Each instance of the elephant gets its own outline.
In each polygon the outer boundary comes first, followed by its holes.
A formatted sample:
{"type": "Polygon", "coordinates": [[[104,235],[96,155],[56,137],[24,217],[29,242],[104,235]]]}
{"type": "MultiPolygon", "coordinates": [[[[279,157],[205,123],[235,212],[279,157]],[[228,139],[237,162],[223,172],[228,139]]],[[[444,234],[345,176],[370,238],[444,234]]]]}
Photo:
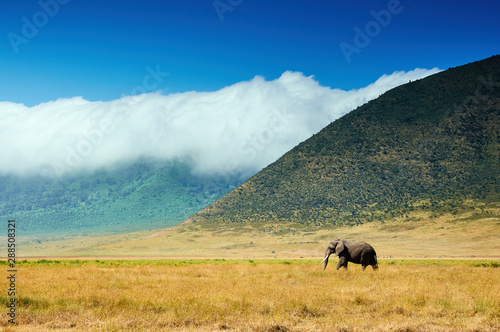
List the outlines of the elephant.
{"type": "Polygon", "coordinates": [[[330,242],[325,252],[325,257],[321,263],[325,262],[322,269],[326,269],[329,257],[333,252],[340,258],[336,267],[337,271],[341,267],[347,269],[348,262],[350,262],[362,265],[362,270],[365,270],[368,265],[371,265],[374,271],[378,269],[378,265],[376,253],[373,247],[366,242],[358,241],[348,241],[338,239],[330,242]]]}

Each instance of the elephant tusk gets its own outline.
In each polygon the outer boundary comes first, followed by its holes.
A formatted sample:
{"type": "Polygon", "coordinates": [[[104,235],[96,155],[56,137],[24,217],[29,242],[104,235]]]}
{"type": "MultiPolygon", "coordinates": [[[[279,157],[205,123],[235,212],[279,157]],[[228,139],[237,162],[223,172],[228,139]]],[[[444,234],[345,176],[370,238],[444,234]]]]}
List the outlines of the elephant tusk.
{"type": "Polygon", "coordinates": [[[324,261],[328,259],[328,256],[326,256],[320,263],[320,264],[324,262],[324,261]]]}

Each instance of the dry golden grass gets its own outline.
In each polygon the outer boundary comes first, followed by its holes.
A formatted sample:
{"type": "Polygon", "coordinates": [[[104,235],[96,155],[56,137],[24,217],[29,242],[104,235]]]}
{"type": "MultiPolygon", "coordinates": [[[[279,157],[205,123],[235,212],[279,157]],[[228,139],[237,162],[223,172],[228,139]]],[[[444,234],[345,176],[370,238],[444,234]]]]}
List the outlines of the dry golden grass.
{"type": "MultiPolygon", "coordinates": [[[[51,236],[39,239],[19,236],[18,240],[19,246],[18,257],[173,257],[240,258],[248,256],[264,258],[271,258],[275,255],[279,258],[319,257],[323,255],[329,240],[339,238],[365,241],[373,245],[380,257],[428,256],[434,258],[441,256],[500,256],[500,209],[492,208],[483,213],[478,209],[456,215],[446,215],[436,218],[430,213],[415,213],[383,223],[373,222],[358,226],[316,230],[298,230],[278,235],[251,228],[250,226],[224,230],[220,229],[209,231],[193,223],[185,223],[173,228],[104,236],[96,234],[92,236],[51,236]]],[[[0,243],[0,252],[7,253],[5,236],[0,243]]]]}
{"type": "MultiPolygon", "coordinates": [[[[241,331],[500,331],[500,270],[496,261],[486,261],[483,267],[480,261],[381,260],[379,271],[361,271],[360,265],[350,265],[347,271],[337,271],[330,265],[325,272],[317,261],[265,261],[194,261],[159,261],[87,262],[48,264],[21,264],[18,270],[19,305],[16,331],[46,330],[71,331],[163,331],[167,330],[196,331],[228,330],[241,331]]],[[[2,314],[0,324],[6,331],[14,331],[7,322],[6,315],[2,314]]],[[[6,289],[7,278],[1,278],[0,289],[6,289]]]]}

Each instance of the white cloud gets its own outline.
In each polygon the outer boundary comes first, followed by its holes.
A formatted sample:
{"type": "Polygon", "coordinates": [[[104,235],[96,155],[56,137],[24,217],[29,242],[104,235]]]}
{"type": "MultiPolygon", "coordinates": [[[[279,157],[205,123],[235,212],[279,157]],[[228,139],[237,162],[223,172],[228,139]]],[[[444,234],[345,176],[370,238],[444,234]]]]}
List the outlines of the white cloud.
{"type": "Polygon", "coordinates": [[[108,102],[89,102],[80,97],[60,99],[28,108],[24,105],[0,101],[0,173],[57,175],[76,170],[99,168],[144,157],[150,157],[168,160],[175,158],[188,158],[194,162],[195,169],[200,172],[232,172],[236,170],[257,171],[275,160],[287,151],[334,120],[390,89],[401,84],[436,73],[438,69],[416,69],[409,72],[398,72],[380,77],[376,82],[358,90],[345,91],[321,86],[313,77],[307,77],[297,72],[284,72],[280,78],[270,81],[258,76],[251,80],[235,84],[213,92],[190,92],[165,95],[158,93],[131,96],[108,102]]]}

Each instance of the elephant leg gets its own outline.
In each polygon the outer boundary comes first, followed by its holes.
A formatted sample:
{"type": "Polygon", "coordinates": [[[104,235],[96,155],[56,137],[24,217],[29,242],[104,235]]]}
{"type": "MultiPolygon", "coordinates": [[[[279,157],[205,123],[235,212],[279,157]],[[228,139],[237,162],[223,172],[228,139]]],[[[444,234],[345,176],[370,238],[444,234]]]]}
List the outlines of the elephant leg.
{"type": "Polygon", "coordinates": [[[341,266],[342,267],[345,269],[347,269],[347,264],[348,262],[346,257],[339,257],[339,259],[338,263],[336,267],[336,270],[339,270],[341,266]]]}
{"type": "Polygon", "coordinates": [[[362,271],[364,271],[365,270],[367,266],[366,265],[362,265],[362,271]]]}
{"type": "Polygon", "coordinates": [[[364,253],[362,253],[361,257],[360,262],[363,267],[363,271],[368,265],[371,265],[371,259],[369,255],[364,253]]]}
{"type": "Polygon", "coordinates": [[[372,265],[373,270],[376,270],[374,271],[378,270],[378,264],[374,265],[372,265]]]}

